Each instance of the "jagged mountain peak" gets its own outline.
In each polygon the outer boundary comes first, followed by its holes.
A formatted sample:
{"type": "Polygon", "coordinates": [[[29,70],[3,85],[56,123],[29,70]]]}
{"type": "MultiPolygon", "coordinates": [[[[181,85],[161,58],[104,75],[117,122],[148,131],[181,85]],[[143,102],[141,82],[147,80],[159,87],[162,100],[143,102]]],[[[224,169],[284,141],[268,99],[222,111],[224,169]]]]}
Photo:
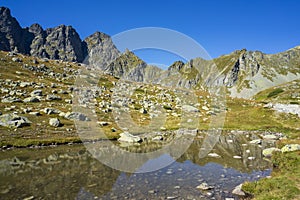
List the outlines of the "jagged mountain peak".
{"type": "Polygon", "coordinates": [[[176,71],[180,71],[184,65],[185,63],[181,61],[176,61],[171,65],[169,66],[168,70],[170,71],[175,70],[176,71]]]}
{"type": "Polygon", "coordinates": [[[29,32],[36,34],[34,35],[40,34],[44,31],[41,25],[37,23],[35,23],[31,25],[28,30],[29,30],[29,32]]]}
{"type": "Polygon", "coordinates": [[[110,37],[110,36],[102,32],[96,31],[96,32],[86,38],[94,38],[105,39],[109,39],[110,37]]]}
{"type": "Polygon", "coordinates": [[[9,8],[5,7],[0,7],[0,15],[3,16],[11,16],[11,13],[9,8]]]}
{"type": "MultiPolygon", "coordinates": [[[[0,50],[9,51],[16,51],[21,53],[38,57],[54,59],[58,59],[66,61],[70,61],[83,62],[93,48],[100,49],[106,49],[106,54],[108,54],[108,49],[112,50],[112,54],[114,55],[118,53],[111,41],[109,36],[101,32],[97,32],[87,38],[86,40],[82,41],[76,30],[70,25],[64,25],[64,24],[51,28],[43,29],[42,26],[36,23],[27,28],[22,29],[17,20],[11,16],[9,8],[4,7],[0,7],[0,50]]],[[[104,58],[110,60],[110,59],[104,58]]]]}

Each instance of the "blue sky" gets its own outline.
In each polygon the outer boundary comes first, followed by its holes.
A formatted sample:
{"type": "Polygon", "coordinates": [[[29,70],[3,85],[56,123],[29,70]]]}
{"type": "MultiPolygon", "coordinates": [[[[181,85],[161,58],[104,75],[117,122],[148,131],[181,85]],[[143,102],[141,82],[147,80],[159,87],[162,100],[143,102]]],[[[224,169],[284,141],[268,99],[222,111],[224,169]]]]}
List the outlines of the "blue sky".
{"type": "MultiPolygon", "coordinates": [[[[259,50],[268,53],[275,53],[283,51],[298,45],[300,45],[300,1],[294,0],[254,0],[250,1],[236,0],[226,0],[222,1],[212,0],[203,1],[199,0],[120,0],[107,0],[103,1],[99,0],[82,1],[76,0],[53,0],[49,1],[33,0],[20,1],[8,0],[6,1],[0,0],[0,5],[10,7],[13,16],[17,18],[21,25],[25,27],[37,22],[45,28],[52,27],[62,24],[71,25],[77,30],[82,39],[93,33],[97,30],[112,35],[125,31],[129,29],[144,27],[160,27],[172,29],[187,35],[195,40],[202,45],[213,58],[221,55],[226,54],[238,49],[259,50]]],[[[164,54],[147,52],[135,52],[148,62],[169,64],[177,57],[166,53],[164,54]]]]}

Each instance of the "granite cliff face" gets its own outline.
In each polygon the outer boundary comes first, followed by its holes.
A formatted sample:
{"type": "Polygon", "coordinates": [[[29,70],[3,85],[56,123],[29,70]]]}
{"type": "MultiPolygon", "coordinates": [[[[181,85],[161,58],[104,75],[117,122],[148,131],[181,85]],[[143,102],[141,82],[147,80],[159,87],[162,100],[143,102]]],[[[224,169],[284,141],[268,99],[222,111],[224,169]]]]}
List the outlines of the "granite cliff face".
{"type": "Polygon", "coordinates": [[[57,27],[43,30],[41,26],[37,24],[33,24],[29,29],[29,32],[35,36],[31,43],[30,48],[30,54],[34,56],[47,58],[54,59],[58,59],[66,61],[73,61],[82,62],[86,54],[85,47],[75,29],[70,26],[61,25],[57,27]]]}

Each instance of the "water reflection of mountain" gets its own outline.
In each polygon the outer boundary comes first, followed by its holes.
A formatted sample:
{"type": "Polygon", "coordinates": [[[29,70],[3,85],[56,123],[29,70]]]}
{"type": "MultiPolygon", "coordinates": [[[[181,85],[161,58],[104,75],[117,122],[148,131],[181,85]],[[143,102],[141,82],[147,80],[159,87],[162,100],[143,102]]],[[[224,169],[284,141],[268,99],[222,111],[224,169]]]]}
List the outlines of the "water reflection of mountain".
{"type": "Polygon", "coordinates": [[[250,172],[256,170],[262,170],[270,168],[270,162],[264,159],[262,155],[262,150],[272,144],[262,141],[262,145],[253,144],[249,144],[250,139],[257,139],[257,135],[249,133],[247,134],[231,134],[221,135],[218,139],[218,141],[211,152],[219,155],[221,157],[213,157],[207,156],[203,158],[199,157],[200,152],[203,151],[202,146],[205,136],[202,138],[196,138],[189,148],[177,161],[182,162],[189,160],[198,165],[203,166],[211,162],[220,164],[226,168],[233,168],[242,172],[250,172]],[[240,156],[240,158],[234,158],[234,156],[240,156]]]}
{"type": "Polygon", "coordinates": [[[76,199],[78,196],[87,195],[88,193],[101,196],[110,191],[113,185],[120,174],[120,172],[112,169],[102,164],[97,160],[91,157],[87,152],[83,146],[75,146],[69,147],[65,146],[51,149],[45,149],[33,150],[27,149],[8,151],[4,153],[7,155],[0,154],[1,157],[0,165],[0,187],[2,195],[7,199],[21,199],[32,196],[35,197],[42,197],[45,199],[76,199]],[[14,154],[14,158],[9,158],[3,159],[2,157],[8,157],[8,154],[14,154]]]}
{"type": "MultiPolygon", "coordinates": [[[[0,154],[0,194],[7,199],[21,199],[29,197],[42,197],[46,199],[92,199],[97,196],[115,195],[116,191],[122,191],[122,185],[128,183],[128,179],[122,178],[121,172],[110,168],[93,158],[83,145],[75,145],[73,146],[62,146],[53,148],[35,149],[18,149],[2,152],[0,154]]],[[[232,169],[252,174],[248,172],[258,171],[258,174],[264,176],[259,171],[270,168],[270,163],[263,159],[261,152],[269,144],[263,141],[261,145],[254,144],[250,144],[249,141],[258,137],[254,134],[247,134],[232,134],[222,135],[218,138],[218,142],[214,147],[211,152],[221,156],[217,158],[208,156],[201,158],[199,156],[203,150],[203,143],[205,136],[201,137],[197,136],[191,145],[183,155],[177,161],[180,163],[175,163],[167,168],[152,172],[138,175],[134,175],[129,180],[130,185],[134,185],[138,182],[144,182],[148,180],[149,184],[145,189],[149,189],[149,185],[164,188],[166,194],[174,189],[174,183],[180,180],[182,189],[181,193],[193,194],[197,196],[199,192],[197,189],[193,189],[189,184],[196,186],[199,185],[197,177],[201,176],[209,181],[213,176],[206,177],[210,172],[216,176],[210,181],[215,184],[220,191],[215,192],[221,195],[221,187],[226,181],[226,185],[233,186],[237,183],[252,177],[256,177],[256,174],[247,177],[232,169]],[[231,168],[232,173],[224,171],[222,167],[231,168]],[[221,175],[227,177],[222,180],[220,179],[221,175]],[[240,155],[239,159],[232,157],[240,155]],[[195,163],[190,166],[190,162],[195,163]]],[[[161,143],[154,143],[146,145],[143,149],[143,145],[128,147],[132,152],[151,151],[161,147],[161,143]]],[[[135,193],[144,193],[140,187],[135,193]]],[[[141,166],[144,164],[137,161],[136,166],[141,166]]],[[[172,159],[173,156],[168,156],[172,159]]],[[[122,195],[122,192],[117,195],[122,195]]]]}

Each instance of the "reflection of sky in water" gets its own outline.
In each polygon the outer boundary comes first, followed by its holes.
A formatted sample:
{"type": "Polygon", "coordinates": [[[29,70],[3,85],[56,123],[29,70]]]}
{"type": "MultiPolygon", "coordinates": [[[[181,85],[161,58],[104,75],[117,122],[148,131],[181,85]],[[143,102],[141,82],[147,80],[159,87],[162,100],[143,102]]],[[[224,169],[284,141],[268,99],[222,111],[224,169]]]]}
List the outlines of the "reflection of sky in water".
{"type": "Polygon", "coordinates": [[[171,163],[175,161],[169,154],[164,154],[158,157],[159,158],[150,159],[141,166],[136,172],[139,173],[139,172],[152,171],[154,169],[159,169],[167,165],[164,163],[171,163]]]}
{"type": "MultiPolygon", "coordinates": [[[[214,187],[215,188],[209,191],[214,197],[232,197],[234,196],[230,193],[234,187],[247,180],[252,181],[270,175],[271,171],[269,169],[261,171],[253,171],[250,173],[243,173],[232,168],[226,168],[222,165],[211,162],[204,165],[205,166],[200,166],[188,160],[182,163],[178,162],[175,162],[171,165],[160,170],[148,173],[134,174],[121,173],[110,192],[103,196],[104,199],[108,199],[112,196],[120,198],[125,196],[129,198],[152,198],[172,196],[177,195],[181,197],[185,197],[189,195],[193,197],[200,197],[204,198],[208,197],[206,193],[195,188],[202,183],[205,182],[214,187]]],[[[152,164],[158,163],[162,158],[171,159],[169,155],[165,155],[146,163],[142,167],[152,164]]]]}

